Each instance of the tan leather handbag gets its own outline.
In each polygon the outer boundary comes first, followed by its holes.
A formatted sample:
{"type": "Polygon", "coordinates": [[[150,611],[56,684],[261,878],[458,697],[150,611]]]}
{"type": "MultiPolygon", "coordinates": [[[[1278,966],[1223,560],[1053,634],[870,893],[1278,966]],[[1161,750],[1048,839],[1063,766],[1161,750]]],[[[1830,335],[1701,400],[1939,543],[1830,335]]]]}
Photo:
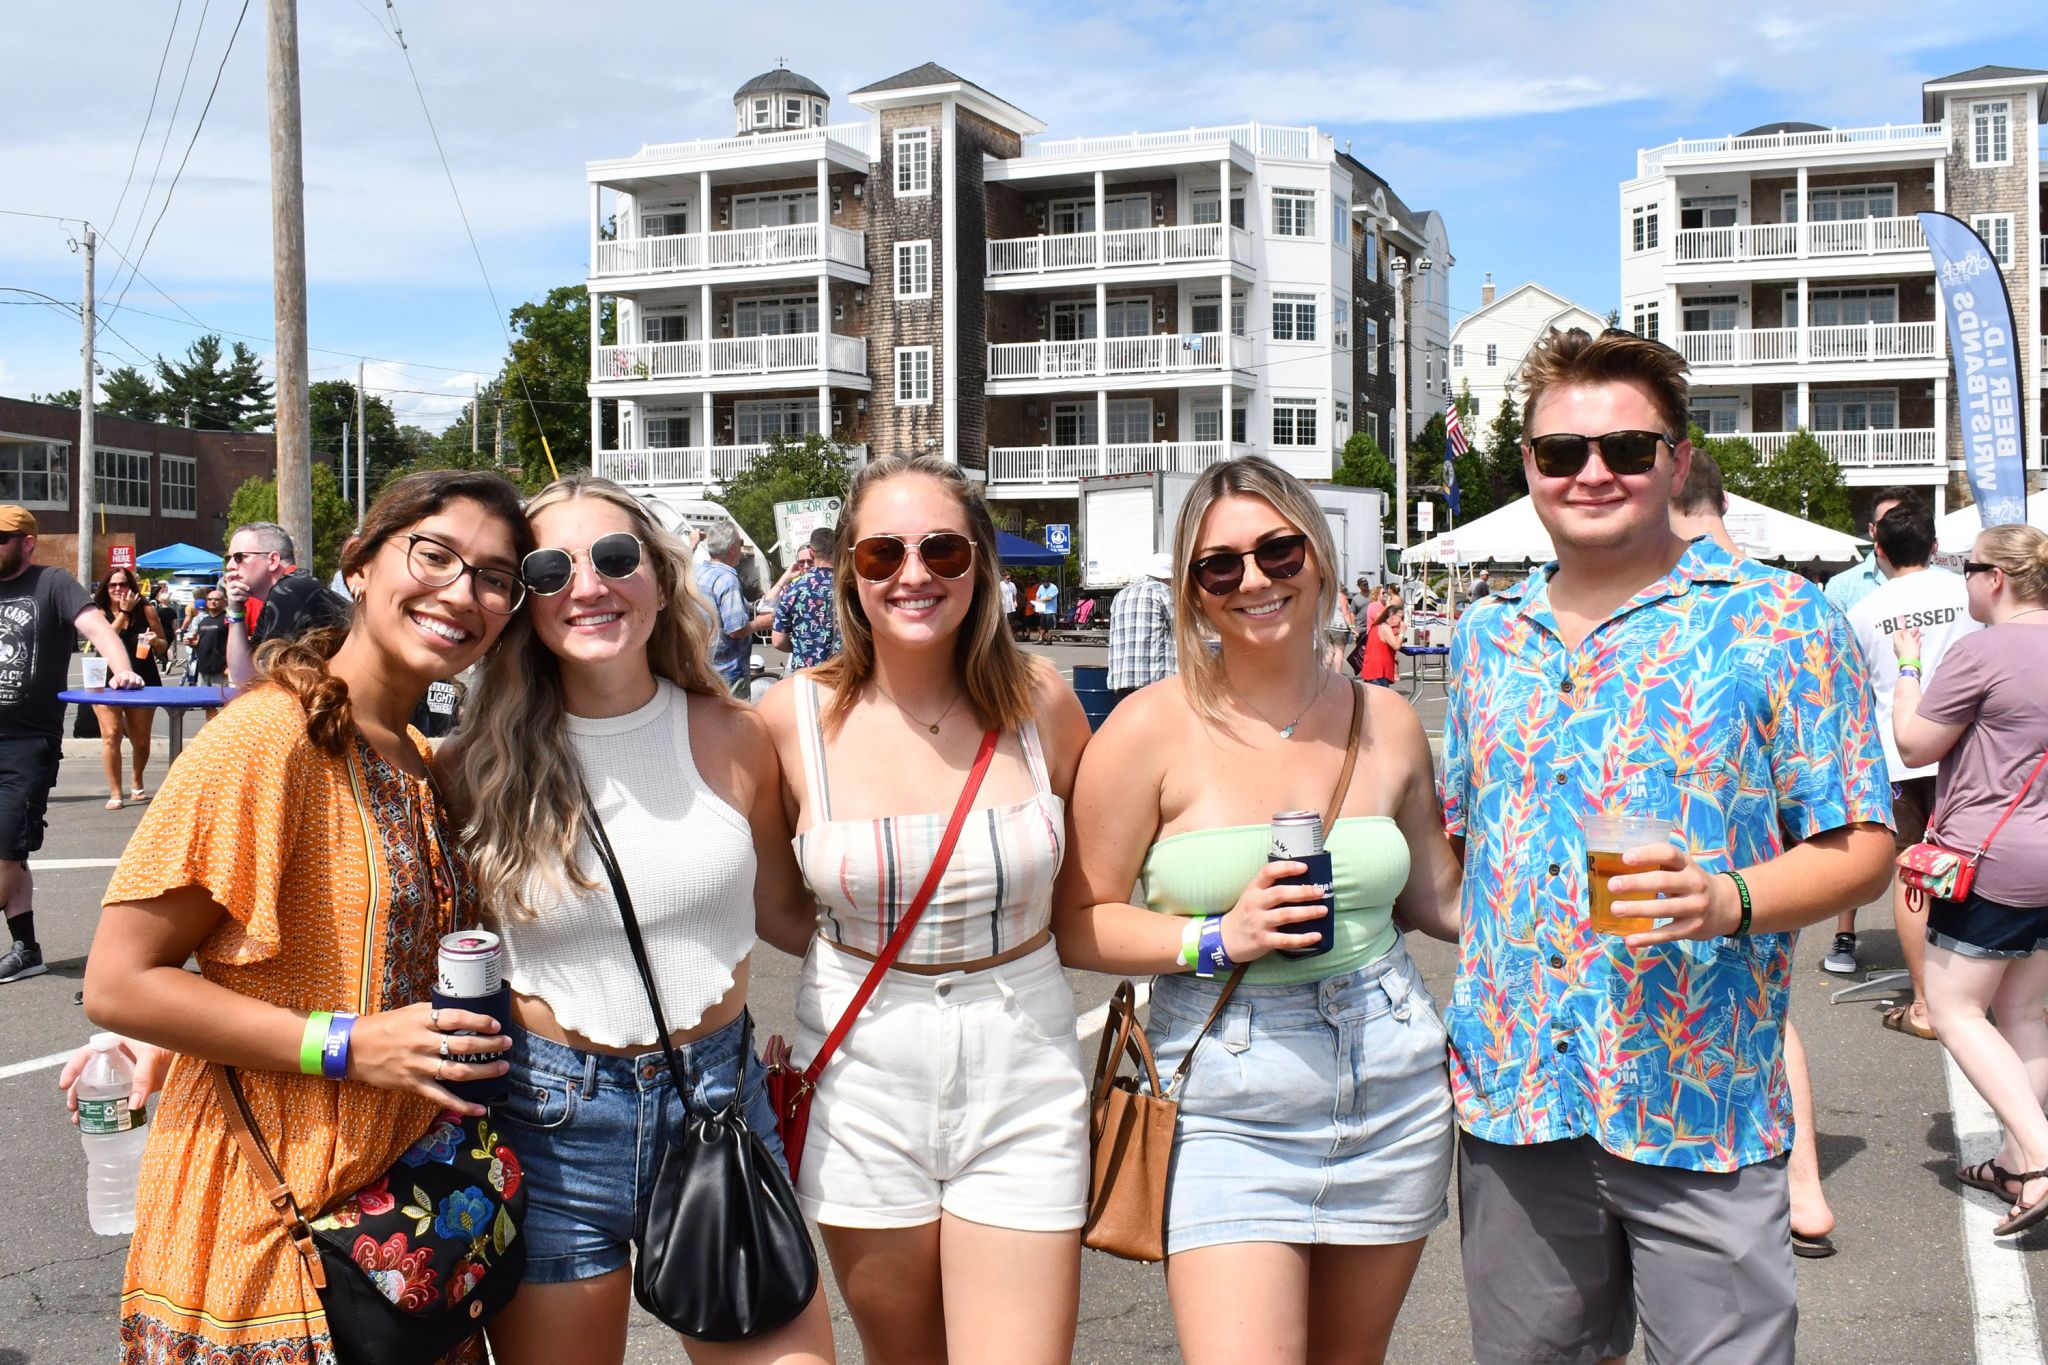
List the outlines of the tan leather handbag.
{"type": "MultiPolygon", "coordinates": [[[[1162,1088],[1151,1047],[1137,1016],[1134,986],[1125,979],[1112,995],[1104,1025],[1091,1103],[1091,1178],[1083,1245],[1124,1258],[1147,1263],[1164,1260],[1167,1195],[1179,1103],[1177,1097],[1200,1044],[1226,1008],[1247,969],[1240,965],[1227,979],[1207,1019],[1167,1085],[1162,1088]],[[1137,1063],[1137,1074],[1121,1074],[1126,1055],[1137,1063]]],[[[1356,762],[1363,721],[1363,685],[1353,679],[1351,728],[1345,757],[1324,821],[1325,830],[1332,829],[1346,797],[1356,762]]]]}

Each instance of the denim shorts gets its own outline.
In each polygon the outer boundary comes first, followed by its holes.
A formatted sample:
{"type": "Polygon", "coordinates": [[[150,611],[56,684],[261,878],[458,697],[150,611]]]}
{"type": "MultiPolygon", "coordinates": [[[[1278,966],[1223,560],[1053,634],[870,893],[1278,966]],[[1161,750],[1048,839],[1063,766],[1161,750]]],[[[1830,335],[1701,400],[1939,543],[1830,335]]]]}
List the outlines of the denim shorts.
{"type": "MultiPolygon", "coordinates": [[[[528,1240],[527,1282],[558,1283],[594,1278],[628,1265],[642,1192],[651,1187],[663,1145],[680,1136],[684,1115],[662,1050],[625,1057],[582,1051],[508,1024],[511,1096],[493,1107],[523,1167],[528,1199],[524,1230],[528,1240]]],[[[689,1086],[688,1109],[699,1116],[714,1113],[733,1102],[744,1060],[744,1114],[748,1125],[778,1161],[784,1160],[760,1061],[745,1049],[748,1032],[745,1014],[725,1027],[677,1049],[689,1086]]]]}
{"type": "Polygon", "coordinates": [[[1963,901],[1933,900],[1927,914],[1926,941],[1958,954],[1979,959],[2019,959],[2048,947],[2048,908],[2011,907],[1973,894],[1963,901]]]}
{"type": "MultiPolygon", "coordinates": [[[[1168,1202],[1167,1253],[1226,1243],[1391,1244],[1421,1239],[1446,1218],[1455,1137],[1443,1025],[1405,945],[1367,965],[1320,982],[1241,987],[1198,1050],[1183,1087],[1168,1202]]],[[[1174,975],[1155,978],[1147,1033],[1163,1080],[1178,1067],[1218,996],[1223,980],[1174,975]]]]}

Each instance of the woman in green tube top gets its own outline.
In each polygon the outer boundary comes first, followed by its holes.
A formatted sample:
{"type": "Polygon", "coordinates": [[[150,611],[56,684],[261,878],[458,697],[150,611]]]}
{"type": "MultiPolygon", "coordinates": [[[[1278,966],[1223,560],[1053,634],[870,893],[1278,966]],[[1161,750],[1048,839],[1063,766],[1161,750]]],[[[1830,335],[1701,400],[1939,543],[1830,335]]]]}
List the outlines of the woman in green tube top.
{"type": "Polygon", "coordinates": [[[1442,1025],[1401,937],[1408,927],[1454,942],[1460,877],[1443,830],[1427,739],[1407,700],[1386,689],[1360,687],[1326,665],[1318,638],[1338,585],[1331,533],[1308,488],[1273,463],[1253,456],[1209,467],[1189,492],[1175,531],[1175,621],[1180,673],[1136,693],[1117,708],[1084,753],[1070,809],[1071,854],[1055,899],[1054,929],[1066,964],[1113,973],[1154,973],[1148,1030],[1163,1077],[1181,1062],[1211,1012],[1233,963],[1251,964],[1185,1078],[1168,1209],[1167,1276],[1182,1351],[1188,1361],[1381,1359],[1428,1233],[1445,1218],[1454,1139],[1442,1025]],[[1336,910],[1331,950],[1318,956],[1280,956],[1321,942],[1296,926],[1321,914],[1316,890],[1275,885],[1302,865],[1267,862],[1273,812],[1326,809],[1342,768],[1355,705],[1361,708],[1357,764],[1329,836],[1336,910]],[[1125,901],[1141,879],[1146,907],[1125,901]]]}

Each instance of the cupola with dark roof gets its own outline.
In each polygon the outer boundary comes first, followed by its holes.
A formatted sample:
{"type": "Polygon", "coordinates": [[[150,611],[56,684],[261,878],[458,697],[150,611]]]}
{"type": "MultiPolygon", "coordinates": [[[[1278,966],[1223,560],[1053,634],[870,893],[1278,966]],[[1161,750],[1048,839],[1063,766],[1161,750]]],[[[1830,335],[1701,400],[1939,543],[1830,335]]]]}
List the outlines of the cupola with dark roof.
{"type": "Polygon", "coordinates": [[[782,65],[744,82],[734,93],[737,128],[741,134],[777,132],[824,127],[828,123],[829,95],[816,83],[782,65]]]}

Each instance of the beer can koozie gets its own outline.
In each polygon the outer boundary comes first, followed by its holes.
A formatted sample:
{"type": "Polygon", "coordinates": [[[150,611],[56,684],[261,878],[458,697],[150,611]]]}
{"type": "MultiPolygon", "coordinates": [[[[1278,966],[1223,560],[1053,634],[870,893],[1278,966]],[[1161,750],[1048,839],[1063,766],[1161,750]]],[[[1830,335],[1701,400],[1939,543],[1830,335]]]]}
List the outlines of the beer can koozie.
{"type": "Polygon", "coordinates": [[[502,944],[497,934],[481,929],[468,929],[442,936],[439,946],[436,989],[441,995],[474,999],[495,995],[502,985],[502,944]]]}

